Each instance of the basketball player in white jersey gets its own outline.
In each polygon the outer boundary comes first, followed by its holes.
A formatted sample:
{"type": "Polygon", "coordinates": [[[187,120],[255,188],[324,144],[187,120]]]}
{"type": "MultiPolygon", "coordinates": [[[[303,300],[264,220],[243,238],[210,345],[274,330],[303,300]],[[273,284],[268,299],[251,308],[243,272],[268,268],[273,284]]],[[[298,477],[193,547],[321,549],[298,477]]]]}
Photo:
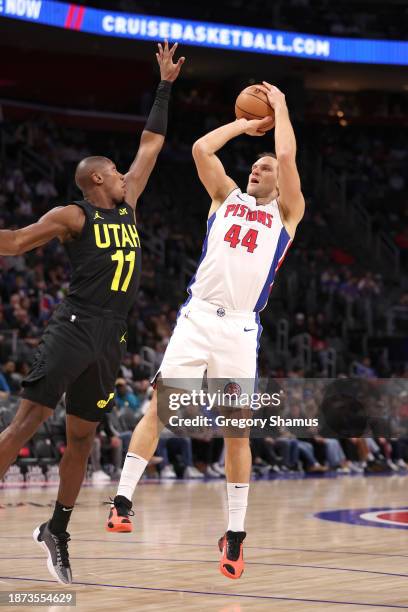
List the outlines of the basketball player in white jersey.
{"type": "MultiPolygon", "coordinates": [[[[201,379],[206,371],[208,379],[255,380],[260,334],[259,312],[265,307],[276,273],[294,237],[296,228],[304,213],[304,203],[296,161],[296,142],[284,95],[278,88],[265,82],[262,88],[275,112],[275,154],[265,154],[253,163],[245,194],[226,173],[216,153],[230,140],[240,135],[261,136],[271,127],[270,117],[260,120],[240,119],[214,130],[198,140],[193,147],[193,155],[200,179],[212,200],[207,223],[207,232],[198,269],[188,288],[189,297],[180,312],[175,330],[167,348],[160,370],[163,379],[201,379]]],[[[228,528],[218,543],[221,552],[220,571],[231,579],[240,578],[244,568],[242,543],[246,535],[244,527],[251,469],[251,455],[248,437],[225,437],[225,461],[229,515],[228,528]]],[[[134,489],[158,443],[157,398],[155,393],[147,413],[138,425],[133,435],[117,492],[106,526],[108,531],[132,531],[129,516],[134,489]]]]}

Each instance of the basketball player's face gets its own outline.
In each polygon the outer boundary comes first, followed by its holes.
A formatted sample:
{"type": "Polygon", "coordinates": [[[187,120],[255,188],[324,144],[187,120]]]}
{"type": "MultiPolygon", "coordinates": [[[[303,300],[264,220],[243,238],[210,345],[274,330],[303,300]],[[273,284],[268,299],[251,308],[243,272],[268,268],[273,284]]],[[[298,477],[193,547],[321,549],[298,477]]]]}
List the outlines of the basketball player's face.
{"type": "Polygon", "coordinates": [[[104,182],[107,192],[112,199],[116,204],[120,204],[125,200],[126,190],[125,180],[124,176],[118,171],[114,163],[110,162],[106,167],[104,173],[104,182]]]}
{"type": "Polygon", "coordinates": [[[276,189],[278,180],[278,163],[276,159],[269,156],[265,156],[256,161],[253,165],[251,173],[249,177],[247,188],[247,193],[256,198],[266,198],[274,193],[276,189]]]}

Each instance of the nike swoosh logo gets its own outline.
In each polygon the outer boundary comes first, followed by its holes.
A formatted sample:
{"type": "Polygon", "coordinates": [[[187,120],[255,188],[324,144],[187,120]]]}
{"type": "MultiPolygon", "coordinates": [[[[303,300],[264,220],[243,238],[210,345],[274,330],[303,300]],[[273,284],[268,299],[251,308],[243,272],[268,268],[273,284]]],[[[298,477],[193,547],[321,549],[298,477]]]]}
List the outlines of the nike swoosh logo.
{"type": "Polygon", "coordinates": [[[244,332],[252,331],[256,329],[254,328],[244,328],[244,332]]]}
{"type": "Polygon", "coordinates": [[[66,512],[70,512],[74,509],[72,508],[67,508],[63,507],[62,510],[66,512]]]}
{"type": "Polygon", "coordinates": [[[249,486],[247,485],[243,486],[239,486],[235,485],[235,488],[246,488],[249,486]]]}

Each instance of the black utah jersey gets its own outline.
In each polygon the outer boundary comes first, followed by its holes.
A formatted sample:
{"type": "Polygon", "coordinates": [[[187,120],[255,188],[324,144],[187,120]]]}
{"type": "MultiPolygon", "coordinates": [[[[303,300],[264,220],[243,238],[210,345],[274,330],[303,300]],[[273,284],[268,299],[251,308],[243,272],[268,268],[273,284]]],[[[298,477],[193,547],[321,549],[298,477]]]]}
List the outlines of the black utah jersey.
{"type": "Polygon", "coordinates": [[[115,311],[119,315],[127,316],[136,299],[141,273],[141,245],[136,227],[134,211],[126,202],[113,209],[98,208],[85,200],[73,202],[83,210],[86,218],[82,232],[77,238],[64,244],[73,270],[68,297],[85,305],[88,304],[115,311]]]}

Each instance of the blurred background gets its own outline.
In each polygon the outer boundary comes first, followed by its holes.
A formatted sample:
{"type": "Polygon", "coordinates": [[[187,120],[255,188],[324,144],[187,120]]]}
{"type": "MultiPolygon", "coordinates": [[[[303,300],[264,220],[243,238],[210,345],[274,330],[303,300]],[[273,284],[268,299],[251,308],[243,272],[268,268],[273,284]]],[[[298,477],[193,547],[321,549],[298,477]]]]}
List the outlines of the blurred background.
{"type": "MultiPolygon", "coordinates": [[[[205,132],[234,119],[234,100],[242,88],[265,79],[284,90],[298,141],[298,162],[307,209],[262,316],[263,332],[260,355],[261,376],[320,377],[357,376],[408,379],[408,186],[407,182],[408,102],[407,49],[401,45],[399,64],[384,63],[362,63],[350,55],[350,62],[213,48],[180,44],[180,51],[187,59],[180,77],[173,87],[167,141],[147,188],[138,205],[137,218],[144,253],[140,296],[129,317],[128,351],[117,383],[115,412],[102,427],[91,469],[102,478],[117,477],[132,427],[144,411],[150,392],[148,380],[160,363],[200,253],[210,200],[196,177],[191,155],[192,142],[205,132]]],[[[98,154],[110,156],[124,173],[133,159],[159,77],[155,56],[155,42],[75,32],[78,6],[63,28],[50,27],[23,16],[52,3],[28,1],[20,3],[2,2],[0,14],[0,132],[0,228],[15,228],[27,225],[54,206],[79,197],[73,181],[74,167],[83,156],[98,154]]],[[[335,3],[324,0],[227,1],[220,3],[122,0],[118,2],[96,0],[80,3],[89,8],[210,22],[362,40],[405,41],[408,30],[408,8],[405,0],[339,0],[335,3]]],[[[70,273],[63,246],[55,242],[20,257],[0,257],[0,427],[5,427],[15,410],[21,383],[48,319],[67,291],[70,273]]],[[[275,474],[289,470],[364,469],[375,459],[403,470],[408,458],[405,441],[395,443],[397,429],[389,437],[356,443],[342,442],[335,458],[327,443],[308,440],[308,453],[295,460],[287,458],[280,430],[270,444],[254,442],[254,466],[261,466],[257,473],[275,474]]],[[[156,455],[161,475],[222,476],[222,442],[203,440],[182,442],[164,440],[156,455]]],[[[273,147],[273,131],[263,139],[239,138],[229,144],[220,154],[228,172],[244,190],[255,153],[273,147]]],[[[34,466],[57,462],[64,449],[63,413],[57,412],[55,418],[20,455],[34,466]]],[[[408,395],[403,391],[397,405],[390,405],[397,423],[408,417],[408,395]]]]}

